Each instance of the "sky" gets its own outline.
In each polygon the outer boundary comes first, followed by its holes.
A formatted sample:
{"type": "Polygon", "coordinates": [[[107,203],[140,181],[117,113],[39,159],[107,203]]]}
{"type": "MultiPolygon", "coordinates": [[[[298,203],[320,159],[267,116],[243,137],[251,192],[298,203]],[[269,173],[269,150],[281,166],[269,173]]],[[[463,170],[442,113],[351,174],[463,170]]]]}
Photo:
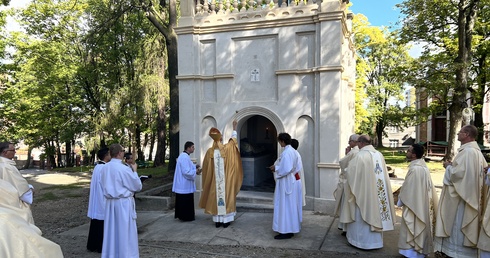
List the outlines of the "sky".
{"type": "MultiPolygon", "coordinates": [[[[353,5],[349,8],[355,15],[360,13],[367,17],[371,25],[376,26],[385,26],[387,27],[392,26],[395,28],[400,28],[400,25],[396,25],[400,18],[400,14],[399,10],[395,5],[399,3],[403,2],[403,0],[349,0],[353,5]]],[[[408,53],[413,57],[417,57],[420,56],[422,51],[423,45],[412,43],[412,46],[408,53]]]]}
{"type": "Polygon", "coordinates": [[[393,25],[394,27],[399,18],[399,9],[395,7],[395,5],[402,2],[402,0],[349,0],[353,5],[349,8],[355,15],[360,13],[367,17],[369,22],[374,26],[388,26],[393,25]]]}
{"type": "MultiPolygon", "coordinates": [[[[14,8],[25,7],[32,0],[10,0],[10,2],[9,6],[5,7],[2,6],[0,9],[5,9],[14,8]]],[[[19,30],[19,25],[15,22],[14,21],[12,17],[7,17],[7,30],[11,31],[15,31],[19,30]]]]}

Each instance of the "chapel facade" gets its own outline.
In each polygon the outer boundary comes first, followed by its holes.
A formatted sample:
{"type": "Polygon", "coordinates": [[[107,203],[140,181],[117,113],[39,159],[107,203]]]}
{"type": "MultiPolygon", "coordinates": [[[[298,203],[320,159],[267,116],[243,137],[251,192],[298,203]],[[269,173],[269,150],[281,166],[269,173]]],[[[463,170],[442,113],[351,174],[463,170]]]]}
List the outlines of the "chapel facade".
{"type": "MultiPolygon", "coordinates": [[[[209,0],[205,1],[181,1],[181,17],[176,31],[178,35],[180,148],[187,141],[194,141],[196,148],[193,156],[200,165],[206,151],[212,144],[212,139],[207,135],[211,126],[220,129],[225,143],[231,135],[233,119],[238,121],[237,131],[244,171],[243,191],[273,191],[274,179],[266,167],[272,165],[282,151],[277,142],[277,133],[286,132],[301,143],[298,150],[302,156],[304,169],[307,200],[305,209],[332,214],[335,201],[332,193],[336,188],[340,171],[338,160],[343,157],[349,135],[354,132],[355,68],[355,52],[352,40],[352,15],[346,12],[347,0],[335,0],[264,2],[250,1],[209,0]]],[[[201,185],[199,176],[196,183],[198,189],[195,200],[199,200],[201,185]]]]}

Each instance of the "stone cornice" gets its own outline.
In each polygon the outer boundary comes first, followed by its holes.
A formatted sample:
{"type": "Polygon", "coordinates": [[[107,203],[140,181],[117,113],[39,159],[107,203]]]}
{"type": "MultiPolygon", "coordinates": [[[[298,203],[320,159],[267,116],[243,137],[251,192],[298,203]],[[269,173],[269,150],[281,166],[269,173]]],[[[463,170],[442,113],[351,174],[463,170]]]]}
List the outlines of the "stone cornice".
{"type": "MultiPolygon", "coordinates": [[[[302,74],[308,74],[312,73],[327,72],[336,71],[343,72],[344,68],[341,66],[326,66],[324,67],[318,67],[307,69],[302,69],[280,70],[276,70],[275,73],[277,75],[281,75],[302,74]]],[[[203,75],[195,75],[190,74],[186,75],[178,75],[176,78],[179,80],[205,80],[226,79],[231,79],[235,78],[235,74],[225,74],[203,75]]]]}
{"type": "Polygon", "coordinates": [[[179,80],[207,80],[224,79],[229,78],[233,79],[234,78],[234,74],[217,74],[213,75],[178,75],[176,78],[179,80]]]}
{"type": "Polygon", "coordinates": [[[186,34],[204,34],[242,30],[247,30],[266,29],[280,27],[299,25],[313,25],[320,22],[334,20],[345,20],[346,18],[344,11],[318,12],[319,8],[317,4],[309,4],[300,6],[279,8],[264,10],[223,14],[198,15],[193,18],[192,26],[184,26],[175,28],[176,33],[181,35],[186,34]]]}
{"type": "Polygon", "coordinates": [[[341,166],[337,163],[317,163],[317,167],[320,168],[324,168],[339,169],[340,167],[341,166]]]}

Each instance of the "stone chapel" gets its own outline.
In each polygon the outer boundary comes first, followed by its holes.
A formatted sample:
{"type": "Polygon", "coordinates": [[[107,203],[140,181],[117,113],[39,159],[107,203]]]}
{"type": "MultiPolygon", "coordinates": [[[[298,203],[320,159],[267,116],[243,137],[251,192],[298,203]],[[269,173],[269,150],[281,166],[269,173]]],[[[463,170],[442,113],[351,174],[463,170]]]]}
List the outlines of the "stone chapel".
{"type": "MultiPolygon", "coordinates": [[[[185,141],[194,141],[196,148],[192,156],[200,165],[206,151],[212,144],[212,139],[208,136],[209,128],[216,127],[222,132],[224,142],[228,142],[232,132],[232,120],[238,120],[237,132],[244,173],[244,179],[241,191],[274,192],[274,182],[272,175],[266,167],[272,165],[282,150],[277,141],[278,132],[287,132],[300,143],[298,150],[301,154],[304,168],[307,200],[305,209],[332,214],[335,201],[332,193],[336,188],[340,171],[338,160],[343,157],[348,138],[354,131],[355,71],[355,52],[352,40],[352,15],[346,12],[347,0],[319,0],[314,1],[274,0],[266,2],[239,0],[202,0],[200,1],[181,1],[181,17],[177,28],[179,65],[180,143],[181,152],[185,141]]],[[[196,182],[197,190],[195,200],[199,201],[201,185],[199,176],[196,182]]]]}

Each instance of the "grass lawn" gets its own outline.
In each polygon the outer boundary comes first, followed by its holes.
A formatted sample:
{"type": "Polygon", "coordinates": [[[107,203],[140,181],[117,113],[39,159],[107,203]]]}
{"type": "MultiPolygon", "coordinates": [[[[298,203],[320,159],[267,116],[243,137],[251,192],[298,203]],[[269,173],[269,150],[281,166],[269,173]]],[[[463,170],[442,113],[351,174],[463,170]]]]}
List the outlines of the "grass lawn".
{"type": "MultiPolygon", "coordinates": [[[[405,178],[408,168],[409,163],[406,159],[406,150],[399,150],[391,148],[385,148],[376,149],[381,152],[385,158],[386,164],[394,169],[395,169],[395,175],[399,178],[405,178]]],[[[442,184],[442,179],[444,175],[445,169],[443,168],[442,161],[426,161],[427,165],[431,173],[434,184],[442,184]]]]}

